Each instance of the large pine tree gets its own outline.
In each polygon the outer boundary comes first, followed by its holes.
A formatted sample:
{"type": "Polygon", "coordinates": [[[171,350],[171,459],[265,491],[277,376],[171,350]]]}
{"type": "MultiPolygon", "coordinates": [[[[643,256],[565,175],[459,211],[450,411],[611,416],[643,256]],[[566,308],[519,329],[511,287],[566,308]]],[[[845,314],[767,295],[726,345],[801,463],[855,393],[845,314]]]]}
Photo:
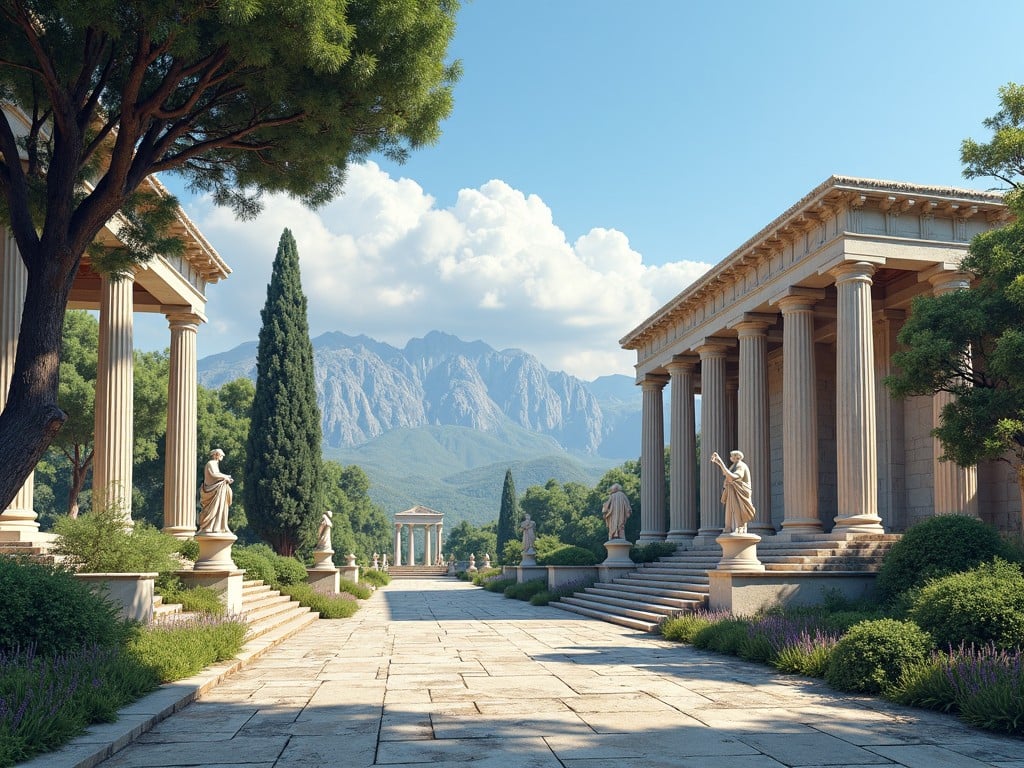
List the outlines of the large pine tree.
{"type": "Polygon", "coordinates": [[[503,562],[505,543],[517,539],[518,530],[521,523],[521,516],[516,494],[515,486],[511,471],[507,469],[505,475],[497,528],[497,550],[496,555],[500,562],[503,562]]]}
{"type": "Polygon", "coordinates": [[[290,230],[284,229],[274,261],[264,309],[257,353],[257,380],[245,460],[245,507],[250,527],[280,554],[291,555],[300,546],[311,541],[322,512],[321,416],[316,399],[312,345],[309,336],[306,299],[302,291],[297,246],[290,230]]]}

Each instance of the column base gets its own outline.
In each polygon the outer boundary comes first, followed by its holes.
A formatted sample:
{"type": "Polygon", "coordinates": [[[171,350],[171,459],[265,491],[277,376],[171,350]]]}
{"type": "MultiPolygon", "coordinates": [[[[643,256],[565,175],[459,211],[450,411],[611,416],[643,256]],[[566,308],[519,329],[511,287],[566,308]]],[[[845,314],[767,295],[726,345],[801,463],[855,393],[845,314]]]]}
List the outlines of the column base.
{"type": "Polygon", "coordinates": [[[713,546],[716,542],[717,537],[722,536],[723,528],[706,528],[700,530],[697,535],[692,541],[692,548],[702,547],[713,546]]]}
{"type": "Polygon", "coordinates": [[[722,547],[723,555],[717,566],[717,570],[733,572],[765,572],[765,567],[758,559],[756,553],[756,545],[761,540],[760,536],[750,533],[730,533],[717,537],[716,542],[722,547]]]}
{"type": "Polygon", "coordinates": [[[197,534],[195,538],[199,545],[199,556],[194,566],[194,571],[234,571],[238,569],[231,556],[231,546],[238,538],[230,533],[209,533],[207,534],[197,534]]]}
{"type": "Polygon", "coordinates": [[[819,534],[823,533],[824,529],[820,519],[814,518],[794,518],[792,519],[784,519],[782,523],[782,530],[776,535],[783,536],[789,536],[795,534],[819,534]]]}
{"type": "Polygon", "coordinates": [[[193,526],[189,527],[181,526],[167,526],[162,529],[162,532],[175,538],[181,540],[187,540],[194,537],[197,529],[193,526]]]}
{"type": "Polygon", "coordinates": [[[651,532],[641,532],[636,543],[640,545],[665,541],[666,537],[665,533],[651,532]]]}
{"type": "Polygon", "coordinates": [[[751,522],[747,527],[747,529],[750,533],[754,533],[763,537],[766,536],[772,536],[776,535],[776,530],[774,526],[768,523],[751,522]]]}
{"type": "Polygon", "coordinates": [[[601,564],[607,566],[624,566],[636,567],[629,555],[631,549],[633,544],[625,539],[614,539],[605,542],[604,546],[608,554],[607,559],[601,564]]]}
{"type": "Polygon", "coordinates": [[[674,530],[669,532],[665,540],[667,542],[681,544],[685,544],[691,542],[698,532],[694,530],[674,530]]]}
{"type": "Polygon", "coordinates": [[[31,541],[33,537],[39,530],[36,513],[32,510],[14,509],[8,509],[0,513],[0,541],[31,541]]]}
{"type": "Polygon", "coordinates": [[[878,515],[866,514],[867,515],[840,516],[834,517],[834,524],[833,533],[850,533],[881,534],[885,532],[882,520],[878,515]]]}

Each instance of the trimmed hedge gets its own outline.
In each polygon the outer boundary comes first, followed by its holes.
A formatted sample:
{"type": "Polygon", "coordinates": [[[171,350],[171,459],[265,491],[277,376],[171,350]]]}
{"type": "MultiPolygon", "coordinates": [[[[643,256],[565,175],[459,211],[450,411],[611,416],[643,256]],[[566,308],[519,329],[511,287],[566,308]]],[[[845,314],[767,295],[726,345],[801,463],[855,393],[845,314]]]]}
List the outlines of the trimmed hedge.
{"type": "Polygon", "coordinates": [[[893,686],[908,668],[922,663],[928,658],[934,646],[931,636],[912,622],[889,619],[863,621],[854,626],[839,641],[831,652],[825,674],[826,681],[839,690],[855,692],[879,693],[893,686]]]}

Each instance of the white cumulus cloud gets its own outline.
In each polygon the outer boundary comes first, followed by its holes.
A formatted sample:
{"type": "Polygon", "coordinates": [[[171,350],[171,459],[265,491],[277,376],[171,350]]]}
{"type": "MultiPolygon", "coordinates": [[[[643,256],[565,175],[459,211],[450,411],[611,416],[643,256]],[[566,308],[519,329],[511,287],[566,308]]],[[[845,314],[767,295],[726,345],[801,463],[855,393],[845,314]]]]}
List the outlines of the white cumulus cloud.
{"type": "Polygon", "coordinates": [[[710,267],[692,261],[647,266],[622,232],[597,227],[570,244],[542,199],[493,179],[477,189],[461,189],[453,206],[444,209],[413,180],[392,178],[373,163],[351,167],[343,196],[315,212],[282,195],[266,199],[263,213],[254,221],[238,222],[230,212],[201,201],[188,211],[234,271],[228,280],[209,288],[208,325],[200,330],[199,353],[205,356],[257,337],[271,265],[282,230],[289,227],[297,240],[312,335],[334,330],[371,336],[399,346],[434,329],[470,340],[480,339],[497,348],[516,347],[537,355],[546,366],[589,379],[609,373],[631,373],[634,356],[618,348],[618,339],[710,267]]]}

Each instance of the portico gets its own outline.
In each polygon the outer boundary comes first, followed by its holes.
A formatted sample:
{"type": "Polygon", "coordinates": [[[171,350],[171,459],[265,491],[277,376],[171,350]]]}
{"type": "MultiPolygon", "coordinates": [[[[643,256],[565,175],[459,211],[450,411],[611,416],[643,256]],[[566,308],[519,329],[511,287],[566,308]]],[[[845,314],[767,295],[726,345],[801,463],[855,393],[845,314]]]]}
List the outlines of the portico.
{"type": "Polygon", "coordinates": [[[998,193],[832,176],[620,340],[623,347],[636,352],[637,383],[643,388],[643,445],[641,455],[641,541],[665,540],[710,543],[723,527],[719,471],[707,461],[711,453],[741,449],[751,470],[757,518],[749,527],[760,536],[831,532],[837,537],[902,529],[927,516],[956,512],[979,515],[1003,530],[1019,530],[1020,511],[1013,474],[999,463],[966,469],[937,459],[942,452],[931,435],[943,402],[940,396],[892,401],[882,381],[890,371],[896,336],[917,295],[967,288],[971,279],[958,269],[972,236],[1006,222],[1010,216],[998,193]],[[671,460],[668,512],[664,500],[662,410],[665,384],[671,391],[671,460]],[[692,457],[694,393],[701,394],[701,461],[698,470],[692,457]],[[701,491],[697,520],[691,512],[698,473],[701,491]]]}
{"type": "Polygon", "coordinates": [[[394,557],[392,562],[394,566],[415,565],[415,534],[418,529],[423,530],[423,565],[432,566],[443,564],[442,546],[443,536],[443,513],[420,505],[395,514],[394,545],[394,557]],[[404,528],[407,533],[406,543],[407,549],[406,554],[403,558],[402,548],[403,540],[402,534],[404,528]]]}

